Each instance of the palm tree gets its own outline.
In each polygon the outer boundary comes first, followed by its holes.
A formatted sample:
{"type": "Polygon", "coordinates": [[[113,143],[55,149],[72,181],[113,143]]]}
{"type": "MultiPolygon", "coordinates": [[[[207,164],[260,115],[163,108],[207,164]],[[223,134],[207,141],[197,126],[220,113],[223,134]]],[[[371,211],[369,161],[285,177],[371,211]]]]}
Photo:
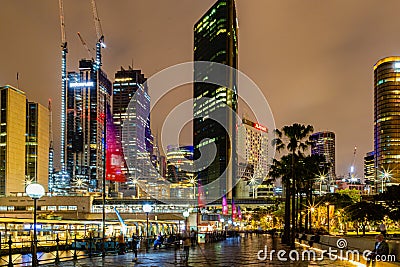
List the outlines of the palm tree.
{"type": "Polygon", "coordinates": [[[273,140],[273,145],[275,145],[278,152],[283,150],[287,150],[291,156],[291,184],[292,206],[292,225],[290,243],[291,248],[294,248],[295,235],[296,217],[296,192],[297,194],[295,179],[295,157],[306,150],[310,144],[309,140],[309,136],[313,131],[313,127],[310,125],[305,126],[305,125],[295,123],[290,126],[284,126],[281,130],[275,129],[274,131],[277,137],[273,140]]]}
{"type": "MultiPolygon", "coordinates": [[[[301,182],[300,193],[304,193],[306,196],[306,203],[313,203],[312,194],[312,189],[316,179],[315,180],[316,175],[322,173],[326,173],[328,169],[328,165],[324,156],[320,155],[310,155],[303,158],[301,167],[299,171],[301,172],[301,179],[299,179],[301,182]]],[[[308,223],[311,221],[309,217],[311,215],[307,211],[305,219],[305,228],[311,230],[311,225],[308,226],[308,223]]]]}
{"type": "Polygon", "coordinates": [[[291,156],[285,155],[279,160],[273,159],[273,163],[270,168],[268,175],[271,179],[276,180],[274,179],[282,178],[282,183],[284,187],[285,193],[285,202],[284,225],[284,232],[282,240],[283,243],[289,244],[290,238],[289,240],[290,230],[290,193],[289,195],[290,189],[290,178],[291,170],[290,172],[291,160],[291,156]]]}

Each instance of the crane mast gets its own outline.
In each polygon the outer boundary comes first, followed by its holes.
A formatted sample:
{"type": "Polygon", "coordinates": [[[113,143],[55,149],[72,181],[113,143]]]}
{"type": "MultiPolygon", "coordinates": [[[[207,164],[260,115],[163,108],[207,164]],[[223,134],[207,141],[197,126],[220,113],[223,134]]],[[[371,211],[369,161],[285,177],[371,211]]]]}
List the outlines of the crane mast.
{"type": "Polygon", "coordinates": [[[80,33],[81,32],[77,32],[77,36],[78,35],[83,46],[84,46],[88,53],[89,58],[92,58],[93,59],[91,52],[83,38],[80,33]]]}
{"type": "Polygon", "coordinates": [[[355,166],[354,168],[355,162],[357,148],[356,146],[354,147],[353,158],[352,163],[350,169],[350,178],[353,178],[354,176],[355,166]]]}
{"type": "Polygon", "coordinates": [[[97,39],[96,46],[96,58],[95,63],[96,69],[101,68],[99,67],[103,64],[102,63],[101,49],[106,47],[105,43],[104,42],[104,37],[100,21],[98,14],[96,5],[95,0],[91,0],[92,9],[93,17],[95,25],[96,32],[98,40],[97,39]]]}
{"type": "Polygon", "coordinates": [[[64,15],[63,4],[63,0],[59,0],[59,12],[60,18],[61,40],[61,44],[62,50],[68,52],[66,39],[65,28],[64,15]]]}

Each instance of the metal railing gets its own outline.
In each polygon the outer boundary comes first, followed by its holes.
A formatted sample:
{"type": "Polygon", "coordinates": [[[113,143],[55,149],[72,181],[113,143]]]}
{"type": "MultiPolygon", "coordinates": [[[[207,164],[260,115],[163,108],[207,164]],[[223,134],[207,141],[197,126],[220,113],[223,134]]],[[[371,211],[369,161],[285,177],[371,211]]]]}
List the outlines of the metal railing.
{"type": "MultiPolygon", "coordinates": [[[[104,245],[106,253],[111,254],[118,253],[120,247],[115,237],[112,238],[103,242],[103,238],[93,237],[90,233],[89,237],[83,238],[77,238],[77,237],[60,239],[57,233],[56,239],[37,239],[37,261],[38,265],[43,264],[56,264],[62,261],[75,260],[100,256],[102,255],[104,245]]],[[[33,238],[17,241],[12,239],[11,234],[6,237],[2,236],[0,239],[0,267],[7,266],[7,267],[32,265],[33,238]]],[[[126,245],[122,246],[126,249],[130,249],[130,242],[125,242],[126,245]]]]}

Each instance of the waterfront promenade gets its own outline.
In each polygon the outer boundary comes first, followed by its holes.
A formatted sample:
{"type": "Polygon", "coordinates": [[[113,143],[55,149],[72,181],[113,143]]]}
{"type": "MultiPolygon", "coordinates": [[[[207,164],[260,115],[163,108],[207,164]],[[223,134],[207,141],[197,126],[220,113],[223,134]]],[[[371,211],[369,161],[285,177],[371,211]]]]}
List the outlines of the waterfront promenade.
{"type": "MultiPolygon", "coordinates": [[[[273,249],[278,250],[282,249],[289,251],[289,247],[280,244],[280,239],[273,239],[268,235],[255,235],[245,238],[229,238],[223,241],[195,246],[190,249],[190,255],[187,265],[179,262],[179,254],[177,261],[174,249],[166,249],[156,250],[150,249],[148,253],[143,250],[139,253],[137,262],[132,262],[133,255],[130,251],[124,255],[108,255],[103,259],[100,257],[81,259],[75,262],[71,261],[66,262],[62,262],[57,265],[51,264],[43,265],[47,267],[54,266],[70,267],[74,266],[81,267],[110,266],[161,266],[251,266],[333,266],[362,266],[362,264],[352,263],[347,261],[339,260],[333,261],[326,257],[322,260],[310,261],[279,261],[275,254],[272,261],[268,259],[262,260],[258,259],[258,252],[267,246],[269,252],[273,249]]],[[[297,251],[301,252],[306,248],[298,246],[297,251]]],[[[400,266],[400,264],[396,263],[392,266],[400,266]]],[[[389,266],[377,264],[377,267],[382,266],[389,266]]],[[[317,257],[321,254],[317,253],[317,257]]]]}

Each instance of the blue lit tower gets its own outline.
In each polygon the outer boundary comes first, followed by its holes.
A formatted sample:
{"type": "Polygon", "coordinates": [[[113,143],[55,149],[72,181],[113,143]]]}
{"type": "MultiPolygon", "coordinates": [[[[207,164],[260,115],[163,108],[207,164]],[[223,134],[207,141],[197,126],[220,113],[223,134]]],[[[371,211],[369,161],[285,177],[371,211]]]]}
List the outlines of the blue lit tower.
{"type": "MultiPolygon", "coordinates": [[[[237,100],[236,73],[229,70],[225,77],[220,77],[224,83],[231,85],[229,89],[216,85],[205,83],[195,83],[193,94],[193,114],[195,118],[193,124],[194,159],[198,160],[200,156],[207,157],[206,153],[201,154],[199,149],[207,149],[215,145],[217,150],[215,158],[205,161],[213,161],[207,168],[198,172],[198,178],[203,186],[212,183],[205,190],[205,195],[210,198],[220,197],[226,193],[230,198],[232,183],[236,169],[236,148],[235,148],[237,125],[235,117],[223,110],[229,108],[235,112],[237,111],[237,100]],[[214,120],[210,117],[217,117],[225,123],[227,130],[214,120]],[[228,166],[231,155],[233,159],[232,168],[228,166]],[[218,182],[213,182],[220,178],[218,182]]],[[[218,0],[197,22],[194,26],[194,61],[209,61],[224,64],[236,69],[238,57],[238,33],[237,20],[234,0],[218,0]]],[[[195,65],[194,75],[196,79],[204,81],[211,76],[212,66],[198,70],[195,65]]],[[[195,166],[196,170],[201,166],[195,166]]]]}
{"type": "Polygon", "coordinates": [[[54,153],[52,125],[52,102],[50,98],[48,103],[49,117],[49,152],[48,171],[48,189],[51,194],[53,192],[54,182],[54,153]]]}
{"type": "Polygon", "coordinates": [[[63,0],[59,0],[60,23],[61,25],[61,40],[62,38],[61,47],[61,53],[62,57],[61,66],[61,91],[62,95],[61,108],[61,151],[60,155],[61,167],[62,172],[65,172],[66,168],[65,167],[66,164],[65,159],[65,138],[66,120],[65,116],[66,100],[66,95],[67,73],[67,55],[68,51],[65,30],[64,14],[63,7],[63,0]]]}
{"type": "Polygon", "coordinates": [[[61,134],[60,155],[61,171],[57,173],[54,173],[54,176],[50,182],[50,192],[58,194],[66,194],[68,191],[70,179],[66,170],[66,156],[65,158],[66,150],[66,101],[67,79],[67,55],[68,51],[65,30],[64,16],[63,5],[63,0],[59,0],[59,4],[61,36],[61,134]]]}
{"type": "Polygon", "coordinates": [[[109,103],[112,90],[112,85],[103,71],[93,60],[83,59],[79,61],[79,72],[69,72],[68,76],[66,117],[66,169],[71,178],[71,187],[74,192],[92,192],[101,191],[101,185],[104,169],[104,137],[105,115],[105,104],[109,103]]]}

